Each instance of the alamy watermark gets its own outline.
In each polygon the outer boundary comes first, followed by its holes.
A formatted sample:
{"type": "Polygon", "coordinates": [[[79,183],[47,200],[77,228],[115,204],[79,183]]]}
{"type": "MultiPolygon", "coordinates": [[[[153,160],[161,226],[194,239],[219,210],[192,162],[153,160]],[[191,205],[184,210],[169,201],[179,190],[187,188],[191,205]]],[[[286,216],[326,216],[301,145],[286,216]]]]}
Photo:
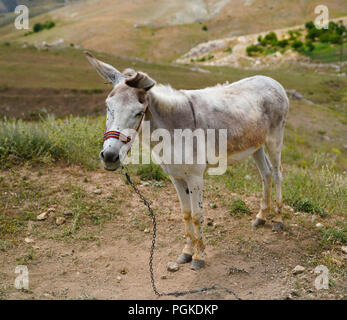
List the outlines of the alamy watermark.
{"type": "Polygon", "coordinates": [[[23,5],[18,5],[15,9],[14,13],[18,15],[15,20],[14,23],[16,29],[18,30],[29,29],[29,9],[27,6],[23,5]]]}
{"type": "MultiPolygon", "coordinates": [[[[122,145],[119,152],[121,162],[125,164],[149,164],[153,162],[160,165],[172,164],[185,165],[193,164],[202,165],[208,165],[207,173],[211,175],[220,175],[226,172],[227,166],[227,129],[206,129],[198,128],[194,130],[188,129],[175,129],[171,131],[162,128],[151,131],[149,121],[144,121],[142,126],[141,143],[141,150],[140,147],[140,138],[136,130],[130,129],[124,130],[128,136],[133,137],[132,143],[122,145]],[[149,147],[154,141],[153,148],[149,147]]],[[[110,142],[105,142],[105,148],[110,147],[110,142]]]]}
{"type": "Polygon", "coordinates": [[[319,274],[320,275],[316,277],[314,283],[316,289],[319,290],[325,289],[329,289],[329,271],[327,267],[323,265],[319,265],[314,269],[314,273],[317,274],[319,274]]]}
{"type": "Polygon", "coordinates": [[[317,7],[316,5],[314,12],[318,15],[314,21],[314,24],[317,29],[328,29],[329,27],[329,10],[327,6],[325,5],[318,5],[317,7]]]}
{"type": "Polygon", "coordinates": [[[16,274],[20,274],[16,277],[14,284],[14,287],[19,290],[25,289],[23,290],[29,290],[29,274],[28,267],[24,265],[18,265],[17,267],[16,265],[15,272],[16,274]]]}

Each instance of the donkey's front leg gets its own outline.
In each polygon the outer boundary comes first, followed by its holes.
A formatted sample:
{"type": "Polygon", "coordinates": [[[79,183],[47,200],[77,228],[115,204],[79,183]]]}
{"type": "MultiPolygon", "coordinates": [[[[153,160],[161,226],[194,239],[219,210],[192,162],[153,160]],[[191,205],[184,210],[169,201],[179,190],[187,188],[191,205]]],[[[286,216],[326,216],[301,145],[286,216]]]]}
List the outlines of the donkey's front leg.
{"type": "Polygon", "coordinates": [[[194,238],[194,232],[191,217],[191,210],[190,197],[188,188],[187,183],[183,180],[174,178],[170,176],[170,178],[177,192],[180,201],[181,207],[183,213],[185,226],[185,232],[186,244],[181,254],[177,259],[177,263],[182,264],[186,263],[191,262],[193,253],[192,242],[194,238]]]}
{"type": "Polygon", "coordinates": [[[187,180],[188,187],[190,196],[191,207],[192,213],[192,220],[195,234],[194,239],[194,250],[193,259],[191,265],[191,269],[197,270],[205,266],[204,257],[204,250],[205,248],[203,240],[203,232],[202,228],[203,224],[203,176],[190,176],[187,180]]]}

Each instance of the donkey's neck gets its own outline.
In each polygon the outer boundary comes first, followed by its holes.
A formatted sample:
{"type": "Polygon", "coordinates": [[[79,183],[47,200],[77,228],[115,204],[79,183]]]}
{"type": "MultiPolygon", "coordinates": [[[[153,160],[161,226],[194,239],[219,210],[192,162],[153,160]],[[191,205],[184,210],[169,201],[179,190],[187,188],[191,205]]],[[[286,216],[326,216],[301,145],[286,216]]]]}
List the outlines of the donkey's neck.
{"type": "Polygon", "coordinates": [[[149,92],[149,112],[146,116],[146,120],[151,121],[151,128],[154,130],[158,128],[164,128],[169,130],[177,128],[193,128],[194,124],[194,120],[188,96],[184,91],[176,90],[169,86],[159,85],[155,85],[149,92]]]}

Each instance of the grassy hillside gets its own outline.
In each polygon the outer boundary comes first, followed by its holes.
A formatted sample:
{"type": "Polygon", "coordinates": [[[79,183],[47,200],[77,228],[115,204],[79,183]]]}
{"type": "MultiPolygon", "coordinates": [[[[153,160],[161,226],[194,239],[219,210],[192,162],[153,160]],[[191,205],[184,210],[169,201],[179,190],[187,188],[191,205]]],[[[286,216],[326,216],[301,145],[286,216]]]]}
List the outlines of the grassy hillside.
{"type": "MultiPolygon", "coordinates": [[[[83,51],[72,49],[40,51],[32,47],[23,48],[15,43],[8,44],[4,43],[0,45],[0,116],[12,116],[26,118],[36,118],[39,113],[44,115],[51,113],[61,117],[71,114],[78,115],[96,115],[104,114],[104,100],[111,87],[104,84],[85,58],[83,51]]],[[[262,70],[261,74],[272,77],[280,82],[287,89],[294,89],[301,93],[306,99],[311,100],[314,104],[309,104],[296,100],[291,100],[291,109],[288,125],[288,157],[299,166],[305,167],[312,159],[312,154],[316,152],[325,152],[333,158],[336,166],[342,169],[347,167],[345,142],[346,130],[346,101],[347,79],[333,74],[327,74],[323,77],[313,71],[294,67],[275,70],[262,70]]],[[[193,89],[206,87],[227,81],[236,81],[245,77],[260,74],[255,71],[223,67],[215,67],[205,68],[206,72],[201,72],[186,66],[181,66],[165,63],[151,63],[107,54],[95,53],[99,58],[112,64],[122,70],[129,67],[147,72],[160,83],[168,83],[177,88],[193,89]]]]}
{"type": "MultiPolygon", "coordinates": [[[[89,0],[82,3],[63,8],[38,16],[31,20],[31,27],[35,23],[53,19],[57,24],[55,28],[25,37],[23,32],[16,31],[11,24],[0,29],[0,39],[13,39],[32,42],[39,41],[52,41],[62,38],[68,43],[73,43],[101,51],[146,58],[153,60],[172,60],[180,56],[199,43],[212,39],[276,29],[282,27],[290,27],[315,18],[314,9],[316,5],[321,3],[317,0],[307,1],[280,1],[270,0],[262,1],[258,0],[250,1],[241,0],[225,1],[181,1],[173,2],[168,0],[160,1],[153,0],[139,1],[89,0]]],[[[329,17],[336,17],[347,15],[347,9],[343,2],[338,0],[329,1],[329,17]]]]}
{"type": "MultiPolygon", "coordinates": [[[[102,146],[105,118],[105,97],[112,87],[105,85],[87,61],[82,51],[74,49],[42,50],[12,42],[0,43],[0,117],[5,119],[0,120],[0,258],[1,268],[0,299],[21,298],[58,299],[77,298],[111,298],[116,287],[121,285],[122,298],[144,298],[138,285],[142,279],[141,287],[150,290],[146,268],[151,237],[151,219],[120,173],[101,171],[98,154],[102,146]],[[18,264],[30,266],[30,292],[13,288],[13,269],[18,264]],[[38,221],[36,216],[44,212],[50,212],[46,221],[38,221]],[[13,118],[38,118],[38,113],[44,117],[38,121],[27,121],[13,118]],[[110,247],[110,260],[105,260],[105,245],[110,247]],[[91,292],[90,279],[101,286],[91,292]],[[114,280],[121,274],[121,282],[110,283],[110,271],[114,280]],[[141,292],[140,297],[129,293],[128,288],[141,292]],[[130,262],[129,247],[135,260],[130,262]],[[111,286],[109,291],[104,291],[105,283],[111,286]],[[120,273],[126,263],[126,275],[120,273]],[[78,290],[67,289],[72,283],[78,290]],[[91,256],[90,250],[95,250],[96,256],[91,256]],[[52,274],[54,278],[54,293],[52,289],[52,274]],[[58,218],[63,219],[63,224],[58,224],[58,218]],[[80,294],[87,282],[88,288],[80,294]]],[[[283,150],[284,233],[273,233],[268,225],[255,231],[251,229],[250,221],[259,209],[261,194],[261,181],[253,159],[231,166],[224,175],[205,178],[204,202],[206,221],[204,228],[208,253],[206,273],[199,273],[198,278],[187,284],[188,271],[183,269],[160,280],[160,287],[165,291],[206,285],[206,281],[225,283],[235,290],[236,282],[242,298],[312,299],[317,298],[342,299],[345,295],[346,272],[341,247],[347,244],[346,207],[346,186],[347,150],[345,146],[346,128],[346,97],[347,79],[331,73],[320,74],[308,69],[291,66],[284,69],[261,71],[282,83],[286,89],[295,89],[315,103],[311,104],[298,100],[291,100],[283,150]],[[329,270],[329,290],[314,290],[314,267],[325,264],[329,270]],[[295,277],[291,270],[298,264],[306,266],[306,273],[295,277]],[[227,267],[240,275],[230,274],[226,276],[227,267]],[[270,277],[273,284],[266,294],[263,288],[269,288],[270,277]],[[207,277],[211,274],[220,275],[219,279],[207,277]],[[248,295],[256,289],[260,291],[257,295],[248,295]],[[179,275],[183,281],[176,287],[179,275]],[[252,276],[255,280],[245,286],[252,276]],[[220,269],[212,269],[215,264],[220,269]]],[[[158,223],[158,243],[155,261],[173,260],[183,244],[183,224],[176,193],[170,181],[147,181],[164,178],[161,169],[153,165],[130,167],[131,176],[146,197],[152,200],[158,223]]],[[[148,72],[157,82],[168,83],[177,88],[201,88],[226,81],[235,81],[258,72],[224,67],[208,67],[202,72],[187,66],[142,61],[105,53],[95,53],[97,57],[122,69],[130,67],[148,72]]],[[[166,275],[166,263],[160,263],[155,273],[166,275]]],[[[154,293],[147,291],[145,297],[152,298],[154,293]]],[[[222,295],[202,297],[221,299],[222,295]]]]}

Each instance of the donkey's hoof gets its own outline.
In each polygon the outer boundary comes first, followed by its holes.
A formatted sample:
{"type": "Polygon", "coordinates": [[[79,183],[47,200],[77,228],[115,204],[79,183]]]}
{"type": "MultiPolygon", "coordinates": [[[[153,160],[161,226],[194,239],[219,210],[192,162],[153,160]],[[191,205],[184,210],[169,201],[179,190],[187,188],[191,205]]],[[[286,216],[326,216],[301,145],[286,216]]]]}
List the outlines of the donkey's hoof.
{"type": "Polygon", "coordinates": [[[206,263],[202,260],[195,260],[193,259],[191,263],[190,268],[193,270],[198,270],[204,268],[205,264],[206,263]]]}
{"type": "Polygon", "coordinates": [[[176,262],[179,264],[183,264],[188,263],[192,261],[192,255],[186,254],[187,253],[183,253],[177,258],[176,262]]]}
{"type": "Polygon", "coordinates": [[[259,226],[265,225],[266,222],[267,221],[259,218],[256,218],[256,219],[252,221],[252,227],[255,228],[259,226]]]}
{"type": "Polygon", "coordinates": [[[279,222],[273,221],[272,227],[272,231],[276,232],[278,231],[282,231],[284,227],[283,223],[281,222],[279,222]]]}

